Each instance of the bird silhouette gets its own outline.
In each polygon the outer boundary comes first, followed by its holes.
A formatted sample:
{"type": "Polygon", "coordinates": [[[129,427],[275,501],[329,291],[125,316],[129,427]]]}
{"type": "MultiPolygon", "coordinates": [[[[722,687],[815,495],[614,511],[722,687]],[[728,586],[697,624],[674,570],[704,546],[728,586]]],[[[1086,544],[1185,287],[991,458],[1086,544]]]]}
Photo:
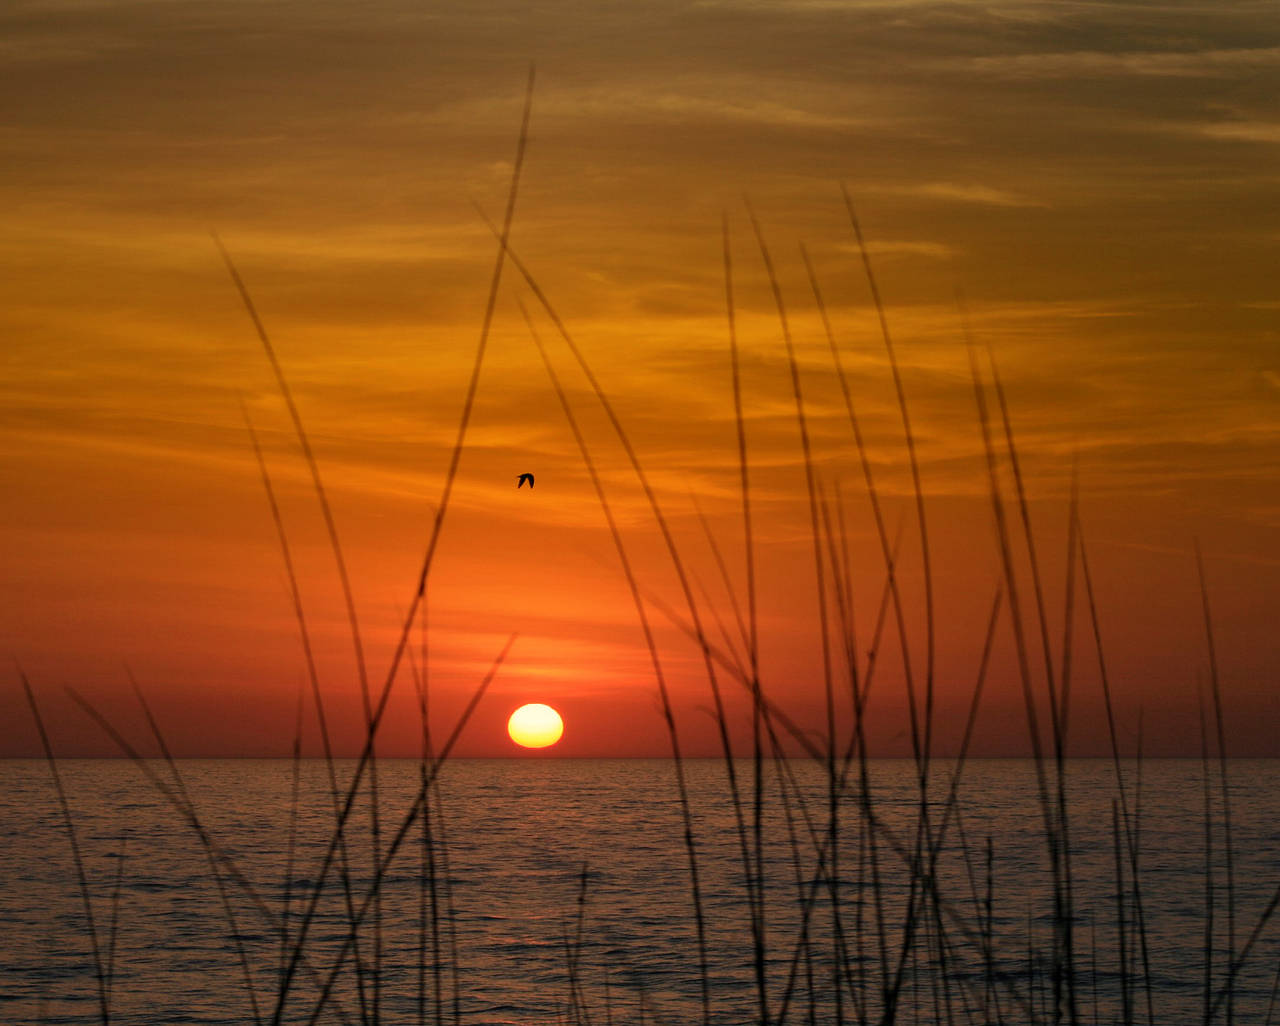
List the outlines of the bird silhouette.
{"type": "Polygon", "coordinates": [[[522,487],[527,480],[531,490],[534,486],[534,475],[531,473],[521,473],[518,478],[517,488],[522,487]]]}

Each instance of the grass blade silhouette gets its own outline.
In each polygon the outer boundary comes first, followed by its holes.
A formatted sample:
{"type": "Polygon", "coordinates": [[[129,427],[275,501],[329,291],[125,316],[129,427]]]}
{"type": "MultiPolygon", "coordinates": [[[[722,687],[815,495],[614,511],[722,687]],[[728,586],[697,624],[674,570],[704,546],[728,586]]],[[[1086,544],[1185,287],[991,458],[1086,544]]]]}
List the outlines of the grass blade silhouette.
{"type": "Polygon", "coordinates": [[[663,716],[671,749],[681,811],[684,844],[689,867],[699,961],[703,1022],[710,1023],[710,989],[706,948],[706,932],[692,815],[678,731],[661,661],[635,573],[594,461],[571,404],[540,337],[522,302],[520,308],[578,448],[605,518],[635,607],[659,693],[663,716]]]}
{"type": "Polygon", "coordinates": [[[87,924],[97,993],[99,1015],[104,1026],[108,1026],[111,1020],[107,979],[82,853],[70,806],[45,725],[32,688],[24,671],[19,666],[18,671],[23,690],[37,727],[43,752],[52,777],[61,815],[71,848],[77,883],[87,924]]]}
{"type": "MultiPolygon", "coordinates": [[[[291,602],[302,648],[307,677],[316,714],[334,816],[338,854],[338,873],[349,922],[354,913],[345,822],[342,816],[332,742],[324,700],[320,690],[318,670],[295,565],[282,514],[262,447],[247,406],[241,397],[240,406],[271,515],[289,586],[291,602]]],[[[369,1018],[363,962],[358,949],[355,956],[357,997],[363,1022],[369,1018]]],[[[288,965],[282,964],[281,980],[288,965]]]]}
{"type": "MultiPolygon", "coordinates": [[[[533,96],[534,70],[531,65],[526,84],[523,112],[501,235],[471,374],[464,400],[457,434],[450,458],[440,501],[436,509],[431,532],[405,619],[396,644],[382,689],[372,711],[366,738],[338,818],[341,827],[349,817],[361,779],[372,757],[374,741],[388,702],[430,575],[461,459],[492,323],[503,268],[507,253],[507,241],[513,220],[527,145],[533,96]]],[[[320,892],[332,863],[337,844],[336,838],[330,844],[321,865],[315,890],[299,927],[299,939],[285,974],[271,1026],[278,1026],[300,954],[316,910],[320,892]]]]}

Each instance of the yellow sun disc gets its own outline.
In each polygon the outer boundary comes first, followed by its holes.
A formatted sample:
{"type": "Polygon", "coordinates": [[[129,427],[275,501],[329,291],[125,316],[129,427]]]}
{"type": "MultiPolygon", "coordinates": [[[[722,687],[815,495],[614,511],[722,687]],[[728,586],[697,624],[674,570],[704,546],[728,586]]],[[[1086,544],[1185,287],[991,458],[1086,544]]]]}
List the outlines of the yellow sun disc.
{"type": "Polygon", "coordinates": [[[511,739],[521,746],[528,748],[543,748],[555,744],[563,734],[563,720],[556,710],[545,704],[535,703],[521,706],[510,716],[507,727],[511,739]]]}

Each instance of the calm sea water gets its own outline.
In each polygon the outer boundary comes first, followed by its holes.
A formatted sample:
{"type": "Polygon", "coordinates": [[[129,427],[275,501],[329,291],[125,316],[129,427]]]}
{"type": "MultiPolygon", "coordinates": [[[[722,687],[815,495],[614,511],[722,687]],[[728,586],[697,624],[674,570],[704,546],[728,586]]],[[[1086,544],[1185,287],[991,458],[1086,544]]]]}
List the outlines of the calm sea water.
{"type": "MultiPolygon", "coordinates": [[[[431,805],[429,848],[419,819],[410,825],[358,938],[360,974],[347,956],[333,973],[349,929],[342,868],[356,906],[370,890],[372,811],[367,799],[356,805],[346,832],[346,848],[322,886],[281,1021],[310,1022],[325,978],[335,984],[316,1021],[381,1022],[554,1023],[701,1022],[699,951],[675,767],[668,761],[457,761],[445,767],[431,805]]],[[[854,796],[840,806],[837,900],[824,885],[802,915],[828,829],[828,791],[817,767],[794,761],[784,803],[774,770],[766,774],[762,823],[765,987],[771,1019],[804,1024],[875,1017],[886,980],[900,980],[900,1022],[1051,1021],[1053,905],[1043,819],[1030,762],[970,761],[934,874],[941,899],[904,937],[917,800],[911,763],[884,761],[870,765],[871,834],[854,796]]],[[[112,1021],[153,1024],[270,1022],[285,965],[333,835],[334,805],[324,762],[301,762],[295,817],[294,765],[286,761],[182,761],[178,765],[202,826],[226,858],[217,877],[194,828],[132,763],[88,760],[60,764],[79,837],[102,961],[110,961],[112,1021]]],[[[1156,1023],[1202,1022],[1205,995],[1224,986],[1230,950],[1243,951],[1280,883],[1280,762],[1231,762],[1235,912],[1232,950],[1221,799],[1213,780],[1214,832],[1206,838],[1202,766],[1194,761],[1147,761],[1141,769],[1140,871],[1142,930],[1127,855],[1117,871],[1113,810],[1118,791],[1110,762],[1068,764],[1076,1002],[1083,1022],[1147,1021],[1148,989],[1156,1023]]],[[[44,762],[0,762],[0,1020],[7,1023],[91,1023],[100,1020],[90,935],[65,828],[44,762]]],[[[760,1022],[759,992],[739,832],[722,762],[686,763],[704,913],[712,1021],[760,1022]]],[[[1280,955],[1279,922],[1266,922],[1236,974],[1232,1012],[1237,1022],[1268,1022],[1280,955]]],[[[378,764],[380,849],[391,846],[420,787],[416,762],[378,764]]],[[[954,764],[938,763],[934,799],[941,804],[954,764]]],[[[1126,795],[1134,806],[1137,768],[1126,765],[1126,795]]],[[[741,763],[738,783],[749,789],[753,767],[741,763]]],[[[355,764],[340,763],[340,784],[349,780],[355,764]]],[[[172,789],[165,765],[148,766],[172,789]]]]}

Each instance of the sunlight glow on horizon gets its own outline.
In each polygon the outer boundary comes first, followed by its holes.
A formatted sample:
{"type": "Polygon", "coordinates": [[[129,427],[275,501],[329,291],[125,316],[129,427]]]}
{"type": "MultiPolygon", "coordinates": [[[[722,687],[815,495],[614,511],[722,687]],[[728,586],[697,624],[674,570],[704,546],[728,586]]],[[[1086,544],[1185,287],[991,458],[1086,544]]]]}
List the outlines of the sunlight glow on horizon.
{"type": "MultiPolygon", "coordinates": [[[[1199,757],[1198,672],[1209,672],[1193,538],[1201,542],[1232,754],[1280,754],[1271,682],[1280,678],[1273,619],[1280,600],[1280,308],[1277,301],[1280,8],[1020,4],[1014,32],[1002,6],[965,5],[953,19],[922,0],[873,5],[725,0],[709,5],[431,5],[375,0],[355,15],[303,3],[144,5],[32,0],[3,13],[8,196],[0,359],[0,633],[42,695],[60,755],[120,754],[60,688],[64,680],[142,737],[124,659],[155,698],[175,754],[284,757],[291,751],[359,757],[366,718],[358,681],[397,671],[379,727],[378,757],[418,757],[423,711],[405,678],[415,654],[435,739],[450,733],[508,637],[520,637],[455,746],[459,757],[520,757],[503,728],[517,705],[548,696],[573,722],[558,757],[666,757],[676,722],[683,756],[723,751],[707,688],[721,686],[733,750],[753,748],[753,699],[737,668],[757,661],[761,688],[803,731],[827,731],[826,667],[844,628],[830,584],[840,563],[850,653],[877,670],[866,743],[876,755],[910,757],[911,694],[934,694],[933,755],[958,751],[978,666],[986,666],[972,753],[1029,756],[1022,655],[1004,606],[982,660],[994,593],[1012,594],[993,520],[993,493],[1006,501],[1020,614],[1051,637],[1029,668],[1044,686],[1070,671],[1070,752],[1105,757],[1111,739],[1090,612],[1096,607],[1117,724],[1150,753],[1199,757]],[[556,316],[505,259],[492,301],[497,243],[471,204],[499,217],[508,201],[529,56],[538,59],[527,150],[508,241],[556,316]],[[964,337],[999,363],[994,487],[964,337]],[[208,231],[213,227],[236,262],[310,439],[305,456],[271,364],[208,231]],[[598,473],[599,493],[520,306],[526,306],[598,473]],[[828,537],[815,561],[813,482],[830,500],[828,537]],[[877,637],[890,551],[901,529],[891,608],[877,637]],[[421,599],[423,644],[401,639],[406,609],[421,599]],[[841,189],[855,204],[874,294],[841,189]],[[299,731],[295,689],[315,669],[299,731]],[[262,444],[263,475],[245,427],[246,409],[262,444]],[[537,472],[537,492],[514,487],[520,470],[537,472]],[[318,507],[311,456],[333,509],[318,507]]],[[[39,757],[40,742],[12,672],[0,696],[0,756],[39,757]]],[[[853,696],[839,688],[836,726],[852,730],[853,696]]]]}

